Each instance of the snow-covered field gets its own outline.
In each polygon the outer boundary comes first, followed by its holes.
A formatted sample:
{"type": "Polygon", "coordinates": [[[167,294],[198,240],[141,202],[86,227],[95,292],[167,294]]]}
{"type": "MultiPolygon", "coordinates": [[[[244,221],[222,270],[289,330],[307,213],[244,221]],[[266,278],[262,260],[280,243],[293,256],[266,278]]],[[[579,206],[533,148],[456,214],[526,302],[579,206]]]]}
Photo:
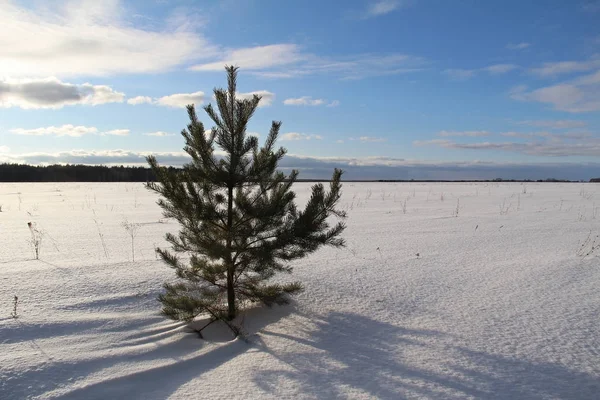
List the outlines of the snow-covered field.
{"type": "MultiPolygon", "coordinates": [[[[230,340],[228,330],[216,325],[202,341],[182,325],[160,317],[156,298],[164,281],[174,278],[174,272],[157,260],[153,247],[163,245],[165,233],[179,230],[172,220],[163,220],[154,195],[138,184],[0,184],[0,399],[47,398],[89,399],[314,398],[371,398],[600,399],[600,250],[586,256],[600,231],[600,184],[557,184],[345,183],[341,205],[348,210],[345,250],[324,249],[295,264],[294,274],[280,278],[302,281],[307,289],[288,306],[249,309],[242,318],[247,340],[230,340]],[[39,258],[35,261],[28,221],[43,232],[39,258]],[[132,238],[122,225],[124,220],[139,226],[132,250],[132,238]],[[18,298],[16,319],[11,317],[15,294],[18,298]]],[[[307,200],[309,184],[296,184],[300,204],[307,200]]]]}

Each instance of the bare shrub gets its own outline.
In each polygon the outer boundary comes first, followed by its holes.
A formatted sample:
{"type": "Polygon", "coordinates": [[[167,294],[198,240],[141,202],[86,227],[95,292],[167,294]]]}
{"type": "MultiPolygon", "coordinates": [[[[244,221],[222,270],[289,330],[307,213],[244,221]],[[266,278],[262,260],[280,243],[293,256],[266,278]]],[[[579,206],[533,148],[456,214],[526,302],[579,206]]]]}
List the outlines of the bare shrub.
{"type": "Polygon", "coordinates": [[[100,227],[100,223],[98,221],[96,217],[95,211],[93,211],[94,215],[94,216],[93,220],[96,226],[97,230],[105,256],[108,260],[109,257],[106,245],[104,239],[104,235],[101,231],[100,227]]]}
{"type": "Polygon", "coordinates": [[[31,222],[27,223],[31,234],[31,238],[29,241],[33,249],[36,261],[38,260],[44,235],[44,231],[38,228],[36,224],[31,222]]]}
{"type": "Polygon", "coordinates": [[[580,258],[585,258],[593,254],[600,246],[600,234],[593,235],[591,230],[588,235],[584,241],[580,243],[576,253],[580,258]]]}
{"type": "Polygon", "coordinates": [[[131,239],[132,261],[135,262],[135,246],[134,248],[135,237],[137,236],[138,232],[141,227],[141,224],[137,223],[127,222],[129,221],[125,218],[121,224],[129,235],[130,235],[131,239]]]}
{"type": "Polygon", "coordinates": [[[13,301],[13,310],[11,313],[11,317],[15,319],[18,318],[18,313],[17,309],[18,305],[18,298],[15,294],[13,301]]]}
{"type": "Polygon", "coordinates": [[[500,205],[499,207],[500,209],[500,215],[504,215],[508,214],[509,211],[512,205],[513,204],[509,202],[508,205],[506,199],[503,199],[503,201],[500,205]]]}
{"type": "Polygon", "coordinates": [[[455,210],[453,211],[453,215],[454,217],[458,217],[460,209],[460,198],[457,198],[457,202],[455,210]]]}

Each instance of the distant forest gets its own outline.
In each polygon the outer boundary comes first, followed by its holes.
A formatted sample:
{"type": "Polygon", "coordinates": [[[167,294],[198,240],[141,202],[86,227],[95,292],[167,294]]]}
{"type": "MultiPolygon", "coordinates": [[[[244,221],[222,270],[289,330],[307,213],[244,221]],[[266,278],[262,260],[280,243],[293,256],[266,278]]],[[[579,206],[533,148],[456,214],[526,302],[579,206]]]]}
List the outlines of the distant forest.
{"type": "Polygon", "coordinates": [[[155,177],[152,171],[147,167],[101,166],[77,165],[61,165],[35,166],[23,164],[6,164],[0,164],[0,182],[141,182],[154,181],[155,177]]]}
{"type": "MultiPolygon", "coordinates": [[[[149,167],[112,166],[68,165],[35,166],[24,164],[13,164],[5,163],[0,165],[0,182],[142,182],[155,181],[155,176],[149,167]]],[[[441,180],[387,180],[347,180],[345,181],[366,182],[448,182],[441,180]]],[[[491,180],[479,180],[483,182],[534,182],[530,180],[515,180],[498,178],[491,180]]],[[[570,182],[568,181],[549,178],[551,179],[538,180],[535,182],[570,182]]],[[[318,179],[299,179],[298,182],[312,182],[323,181],[318,179]]],[[[454,182],[480,182],[476,180],[458,180],[454,182]]],[[[600,178],[593,178],[590,182],[600,182],[600,178]]]]}

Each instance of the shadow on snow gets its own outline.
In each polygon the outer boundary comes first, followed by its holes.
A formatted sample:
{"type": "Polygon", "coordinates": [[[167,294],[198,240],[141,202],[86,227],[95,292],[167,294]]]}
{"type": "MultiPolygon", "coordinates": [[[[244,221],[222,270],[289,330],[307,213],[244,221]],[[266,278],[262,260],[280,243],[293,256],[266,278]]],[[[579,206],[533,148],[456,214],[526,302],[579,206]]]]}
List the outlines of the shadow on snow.
{"type": "Polygon", "coordinates": [[[449,337],[443,333],[434,331],[406,329],[353,313],[331,312],[324,318],[312,318],[316,325],[308,334],[294,335],[263,331],[266,336],[277,336],[294,343],[284,347],[302,350],[282,353],[273,352],[261,341],[257,346],[291,368],[277,369],[264,369],[255,372],[253,380],[265,392],[276,394],[282,381],[292,381],[302,394],[317,398],[335,398],[346,397],[349,389],[364,395],[391,399],[409,397],[442,398],[530,399],[565,398],[593,398],[600,389],[600,384],[596,375],[571,370],[558,364],[538,363],[473,351],[459,346],[441,345],[443,349],[456,356],[446,362],[442,358],[432,360],[435,369],[426,369],[413,366],[403,362],[407,351],[438,347],[449,337]]]}
{"type": "MultiPolygon", "coordinates": [[[[121,333],[133,332],[114,343],[107,343],[105,348],[115,348],[115,352],[81,360],[65,361],[56,358],[7,381],[0,386],[0,398],[21,398],[52,394],[52,390],[74,388],[59,398],[70,399],[140,398],[166,398],[188,382],[251,350],[268,353],[278,361],[255,365],[252,379],[261,390],[276,397],[284,385],[292,385],[306,396],[320,398],[345,397],[349,393],[386,398],[401,398],[407,396],[435,398],[457,398],[470,397],[494,399],[593,398],[600,388],[596,375],[571,370],[558,364],[540,363],[481,352],[451,344],[453,338],[441,332],[426,330],[408,329],[349,312],[331,312],[323,316],[302,315],[311,321],[309,325],[298,326],[296,333],[270,331],[268,326],[294,312],[300,314],[292,305],[268,309],[253,309],[246,313],[245,328],[250,338],[250,344],[238,339],[217,344],[222,327],[215,327],[212,333],[214,340],[200,341],[195,334],[181,335],[183,324],[161,321],[155,315],[121,324],[121,333]],[[78,388],[77,381],[121,364],[149,366],[142,371],[128,372],[117,378],[110,378],[78,388]],[[409,356],[409,352],[428,354],[430,368],[412,366],[409,360],[415,360],[415,353],[409,356]],[[454,356],[436,358],[432,348],[439,348],[454,356]],[[271,349],[267,344],[270,339],[290,344],[271,349]]],[[[36,333],[28,332],[22,340],[51,339],[59,335],[77,336],[85,327],[60,325],[36,333]]],[[[101,336],[103,328],[89,320],[88,327],[101,336]]]]}

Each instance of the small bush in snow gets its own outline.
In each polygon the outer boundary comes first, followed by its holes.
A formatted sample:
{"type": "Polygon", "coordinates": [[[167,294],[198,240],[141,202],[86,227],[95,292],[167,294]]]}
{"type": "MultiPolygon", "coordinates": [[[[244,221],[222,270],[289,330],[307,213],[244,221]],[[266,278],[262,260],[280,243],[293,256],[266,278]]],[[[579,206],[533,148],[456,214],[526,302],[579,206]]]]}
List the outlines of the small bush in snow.
{"type": "Polygon", "coordinates": [[[122,225],[131,238],[132,262],[133,261],[134,263],[135,259],[135,249],[134,245],[135,237],[136,237],[141,226],[139,223],[134,223],[130,222],[125,218],[123,222],[122,221],[122,225]]]}
{"type": "Polygon", "coordinates": [[[402,202],[401,207],[403,214],[406,214],[407,212],[407,205],[408,197],[402,202]]]}
{"type": "Polygon", "coordinates": [[[578,256],[583,258],[587,257],[591,255],[600,248],[600,235],[597,234],[593,237],[591,230],[590,232],[584,241],[580,245],[578,248],[577,253],[578,256]]]}
{"type": "Polygon", "coordinates": [[[27,224],[29,228],[31,234],[31,238],[29,241],[33,249],[35,258],[36,260],[39,259],[39,255],[41,250],[42,241],[43,239],[44,233],[41,229],[37,227],[35,223],[29,222],[27,224]]]}
{"type": "Polygon", "coordinates": [[[458,198],[457,201],[456,207],[454,211],[453,210],[453,215],[454,217],[458,217],[460,209],[460,198],[458,198]]]}
{"type": "Polygon", "coordinates": [[[94,212],[94,216],[93,220],[96,226],[97,230],[101,242],[102,248],[103,246],[104,253],[107,259],[109,258],[107,249],[106,244],[104,240],[104,235],[100,229],[100,224],[97,219],[96,217],[95,210],[94,212]]]}
{"type": "Polygon", "coordinates": [[[509,212],[512,205],[512,203],[507,203],[506,199],[504,199],[502,203],[499,205],[500,211],[500,215],[505,215],[509,212]]]}
{"type": "Polygon", "coordinates": [[[17,317],[18,319],[18,313],[17,309],[18,303],[18,298],[15,294],[13,301],[13,310],[11,314],[11,317],[16,319],[17,317]]]}

